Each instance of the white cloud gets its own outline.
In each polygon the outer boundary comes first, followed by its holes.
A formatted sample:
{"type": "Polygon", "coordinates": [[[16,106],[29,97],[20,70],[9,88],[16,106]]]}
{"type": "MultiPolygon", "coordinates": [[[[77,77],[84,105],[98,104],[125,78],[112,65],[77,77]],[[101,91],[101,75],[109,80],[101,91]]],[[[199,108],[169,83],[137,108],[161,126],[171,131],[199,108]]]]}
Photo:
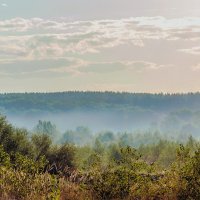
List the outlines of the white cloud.
{"type": "Polygon", "coordinates": [[[183,29],[189,27],[191,27],[200,26],[200,18],[195,17],[191,17],[175,18],[168,19],[164,17],[160,16],[156,16],[158,17],[137,17],[132,19],[136,21],[137,21],[140,26],[146,26],[144,25],[150,26],[154,26],[163,29],[183,29]]]}
{"type": "Polygon", "coordinates": [[[200,55],[200,47],[198,46],[199,47],[195,47],[184,49],[179,49],[179,51],[190,54],[195,55],[200,55]]]}
{"type": "Polygon", "coordinates": [[[2,3],[1,6],[3,7],[7,7],[9,6],[5,3],[2,3]]]}
{"type": "Polygon", "coordinates": [[[113,48],[122,45],[131,45],[144,48],[146,40],[164,40],[168,41],[179,40],[200,40],[200,18],[167,19],[163,17],[138,17],[136,18],[132,18],[116,20],[104,20],[82,21],[69,22],[69,21],[63,19],[51,20],[47,20],[36,18],[29,19],[17,18],[8,20],[0,21],[0,49],[3,49],[3,57],[9,57],[13,59],[45,59],[52,56],[59,57],[64,57],[70,54],[78,54],[78,55],[90,53],[97,53],[105,49],[113,48]]]}
{"type": "Polygon", "coordinates": [[[144,61],[126,61],[122,62],[121,60],[121,64],[122,63],[130,70],[134,69],[134,70],[138,72],[142,72],[148,70],[157,70],[168,67],[171,67],[171,65],[160,65],[156,63],[144,61]]]}
{"type": "Polygon", "coordinates": [[[93,75],[103,75],[115,72],[118,73],[124,72],[132,74],[136,73],[139,77],[142,73],[159,72],[164,69],[169,68],[176,64],[171,52],[176,52],[182,55],[180,52],[184,52],[189,54],[200,55],[200,47],[192,47],[192,44],[200,41],[200,19],[196,18],[168,19],[161,17],[140,17],[138,18],[131,18],[115,20],[104,20],[80,21],[70,22],[64,19],[48,20],[36,18],[29,19],[17,18],[0,21],[0,72],[6,76],[14,76],[36,75],[40,74],[52,76],[56,74],[60,76],[68,74],[75,76],[86,74],[93,75]],[[169,43],[168,55],[169,61],[162,61],[163,51],[169,43]],[[113,54],[114,50],[119,49],[123,46],[123,51],[121,50],[122,57],[113,54]],[[52,65],[38,64],[43,61],[47,63],[47,60],[51,60],[52,65]],[[65,63],[60,64],[52,61],[66,59],[65,63]],[[108,50],[113,50],[112,56],[108,55],[108,50]],[[176,42],[180,45],[178,47],[171,45],[176,42]],[[182,47],[181,45],[184,41],[187,46],[182,47]],[[131,52],[131,48],[134,47],[135,52],[131,52]],[[132,55],[129,58],[126,54],[132,55]],[[172,66],[168,62],[172,62],[172,66]]]}

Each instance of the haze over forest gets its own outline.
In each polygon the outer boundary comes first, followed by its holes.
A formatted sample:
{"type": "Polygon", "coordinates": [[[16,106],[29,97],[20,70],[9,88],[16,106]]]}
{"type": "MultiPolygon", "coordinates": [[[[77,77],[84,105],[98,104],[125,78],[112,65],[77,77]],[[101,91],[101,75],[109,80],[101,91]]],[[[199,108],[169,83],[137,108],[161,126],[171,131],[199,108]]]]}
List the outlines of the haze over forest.
{"type": "MultiPolygon", "coordinates": [[[[18,127],[23,127],[32,131],[37,124],[39,120],[45,121],[49,121],[53,124],[55,124],[60,134],[68,130],[75,130],[79,127],[84,127],[89,129],[94,135],[102,131],[111,131],[116,134],[119,132],[124,133],[126,132],[135,134],[149,132],[159,132],[167,138],[181,141],[188,138],[191,134],[194,137],[199,139],[200,135],[200,107],[200,93],[180,94],[133,94],[129,93],[99,92],[63,92],[61,93],[47,93],[3,94],[0,95],[0,110],[3,115],[7,116],[7,119],[13,124],[18,127]]],[[[61,137],[59,135],[54,137],[61,137]]]]}
{"type": "Polygon", "coordinates": [[[15,126],[25,128],[32,132],[38,124],[39,120],[55,128],[56,136],[60,138],[67,132],[73,135],[80,134],[78,130],[83,130],[94,135],[111,131],[114,135],[129,133],[135,136],[139,134],[158,133],[164,138],[173,140],[184,141],[191,135],[197,139],[200,138],[200,87],[200,4],[199,0],[175,0],[171,1],[161,0],[138,1],[134,0],[109,0],[81,1],[59,0],[55,1],[43,0],[13,2],[9,0],[0,0],[0,113],[8,118],[6,119],[15,126]]]}

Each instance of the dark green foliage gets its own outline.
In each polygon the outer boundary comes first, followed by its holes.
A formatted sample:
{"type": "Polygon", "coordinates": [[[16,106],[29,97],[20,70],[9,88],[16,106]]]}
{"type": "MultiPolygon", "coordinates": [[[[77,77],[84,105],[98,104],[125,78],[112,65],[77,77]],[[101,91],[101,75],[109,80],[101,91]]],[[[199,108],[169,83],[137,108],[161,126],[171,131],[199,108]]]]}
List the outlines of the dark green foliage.
{"type": "Polygon", "coordinates": [[[60,111],[75,110],[80,108],[84,110],[93,109],[105,109],[109,107],[113,108],[117,108],[117,106],[119,110],[129,109],[135,107],[139,107],[158,110],[171,110],[174,108],[178,109],[189,108],[193,109],[199,106],[200,98],[200,93],[178,94],[147,94],[143,93],[139,94],[124,93],[106,92],[103,93],[99,92],[63,92],[59,93],[40,93],[8,94],[0,94],[0,107],[10,111],[17,112],[21,111],[25,112],[29,110],[33,112],[47,111],[51,111],[55,112],[60,111]]]}
{"type": "Polygon", "coordinates": [[[143,170],[147,166],[140,158],[136,150],[130,147],[123,148],[119,148],[116,146],[112,146],[109,151],[110,151],[109,160],[107,164],[103,164],[99,158],[97,154],[93,154],[93,161],[91,164],[91,168],[89,172],[89,188],[93,191],[97,198],[104,199],[113,199],[118,198],[122,199],[127,197],[130,192],[132,184],[133,185],[137,178],[138,173],[143,170]],[[96,159],[96,164],[94,163],[96,159]]]}
{"type": "Polygon", "coordinates": [[[40,135],[41,134],[36,134],[31,136],[33,137],[31,138],[35,154],[36,161],[38,159],[43,155],[47,156],[50,150],[50,149],[52,142],[52,141],[49,135],[44,134],[40,135]]]}
{"type": "Polygon", "coordinates": [[[9,154],[5,152],[2,145],[0,147],[0,166],[3,166],[10,167],[11,163],[10,162],[10,158],[9,154]]]}
{"type": "Polygon", "coordinates": [[[43,173],[44,172],[44,168],[45,166],[48,162],[44,156],[41,157],[36,161],[33,159],[25,155],[21,154],[17,152],[17,153],[12,152],[11,154],[5,152],[3,146],[0,146],[0,167],[12,168],[16,170],[18,170],[25,173],[32,174],[32,175],[35,174],[43,173]]]}
{"type": "Polygon", "coordinates": [[[178,153],[179,159],[179,164],[180,170],[179,168],[180,178],[183,182],[183,187],[181,188],[179,193],[178,196],[179,199],[191,199],[193,200],[200,199],[200,147],[193,153],[191,153],[189,148],[186,148],[182,146],[181,147],[178,153]]]}
{"type": "Polygon", "coordinates": [[[12,167],[17,170],[30,174],[39,174],[44,172],[45,166],[46,166],[48,162],[44,156],[41,157],[36,161],[26,156],[22,155],[18,153],[15,153],[12,159],[12,167]]]}
{"type": "Polygon", "coordinates": [[[3,146],[6,152],[10,153],[15,152],[15,153],[18,152],[25,155],[33,155],[32,146],[32,145],[28,138],[28,132],[24,129],[20,129],[12,127],[6,120],[6,118],[0,116],[0,145],[4,145],[3,146]]]}
{"type": "Polygon", "coordinates": [[[67,169],[70,168],[74,168],[75,166],[74,162],[75,152],[75,147],[73,145],[67,144],[62,144],[64,145],[56,146],[52,147],[47,156],[47,158],[48,160],[50,165],[55,164],[60,172],[62,173],[63,172],[67,169]]]}
{"type": "Polygon", "coordinates": [[[121,199],[127,197],[129,194],[132,183],[133,184],[136,177],[134,171],[128,169],[121,166],[116,167],[112,168],[108,166],[107,168],[101,169],[95,169],[89,174],[90,178],[89,177],[90,182],[88,185],[89,189],[91,189],[96,197],[96,198],[103,199],[113,199],[117,198],[121,199]]]}

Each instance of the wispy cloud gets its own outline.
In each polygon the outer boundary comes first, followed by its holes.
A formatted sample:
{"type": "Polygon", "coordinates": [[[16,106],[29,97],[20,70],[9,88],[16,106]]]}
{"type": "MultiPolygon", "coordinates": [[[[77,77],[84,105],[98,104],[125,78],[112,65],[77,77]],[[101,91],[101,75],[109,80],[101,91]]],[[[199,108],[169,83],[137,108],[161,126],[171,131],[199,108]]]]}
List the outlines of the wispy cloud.
{"type": "Polygon", "coordinates": [[[106,73],[106,74],[120,71],[123,72],[125,71],[131,73],[131,72],[136,73],[140,73],[144,71],[153,70],[159,70],[163,68],[168,68],[172,66],[167,66],[161,65],[154,63],[143,61],[126,60],[122,61],[102,62],[95,62],[72,58],[71,57],[63,59],[53,59],[33,61],[20,61],[13,63],[5,63],[0,69],[1,73],[6,76],[27,75],[37,75],[40,73],[47,73],[51,74],[51,73],[60,75],[65,74],[75,75],[86,74],[99,74],[106,73]]]}
{"type": "Polygon", "coordinates": [[[198,47],[193,47],[185,49],[179,49],[179,51],[190,54],[195,55],[200,55],[200,46],[196,46],[198,47]]]}
{"type": "Polygon", "coordinates": [[[185,80],[191,80],[187,76],[193,76],[199,68],[199,61],[200,48],[198,44],[200,41],[200,18],[189,18],[169,19],[160,16],[156,17],[140,17],[112,20],[99,20],[77,21],[71,22],[64,18],[49,20],[38,18],[25,19],[21,18],[0,21],[0,76],[14,78],[40,77],[48,80],[55,78],[60,81],[66,78],[64,83],[73,84],[81,90],[84,82],[89,87],[104,88],[111,84],[110,89],[125,88],[131,88],[136,85],[139,91],[141,85],[147,84],[149,88],[156,87],[160,80],[162,88],[167,88],[166,84],[172,84],[169,80],[176,84],[179,79],[180,72],[185,75],[185,80]]]}
{"type": "MultiPolygon", "coordinates": [[[[78,55],[90,53],[97,53],[105,49],[117,47],[123,45],[133,45],[141,48],[146,45],[146,40],[164,40],[168,41],[179,40],[200,40],[200,18],[194,18],[172,19],[166,19],[162,17],[140,17],[138,18],[132,18],[116,20],[104,20],[82,21],[69,22],[63,19],[59,19],[53,21],[36,18],[30,19],[17,18],[9,20],[0,21],[0,46],[1,52],[0,56],[4,58],[17,59],[44,59],[51,58],[53,55],[55,58],[68,56],[70,54],[78,54],[78,55]]],[[[187,50],[181,50],[185,52],[187,50]]]]}
{"type": "Polygon", "coordinates": [[[1,6],[4,7],[8,7],[8,4],[4,3],[2,3],[1,6]]]}

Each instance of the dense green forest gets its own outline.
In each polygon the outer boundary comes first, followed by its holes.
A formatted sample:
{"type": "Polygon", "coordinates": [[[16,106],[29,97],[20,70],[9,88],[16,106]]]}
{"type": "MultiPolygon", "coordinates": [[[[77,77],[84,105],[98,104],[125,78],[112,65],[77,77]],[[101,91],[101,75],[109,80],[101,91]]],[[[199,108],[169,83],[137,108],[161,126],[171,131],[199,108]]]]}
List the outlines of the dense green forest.
{"type": "Polygon", "coordinates": [[[150,132],[135,136],[127,133],[115,135],[111,132],[102,132],[93,136],[88,129],[83,127],[79,127],[74,131],[66,131],[61,141],[54,142],[57,134],[57,127],[50,122],[44,121],[39,121],[32,132],[25,129],[17,128],[8,123],[5,117],[0,118],[0,199],[23,199],[27,200],[44,199],[78,200],[93,199],[164,199],[191,199],[196,200],[200,199],[200,143],[191,136],[186,139],[182,144],[178,141],[169,140],[165,138],[157,132],[152,133],[150,132]],[[86,140],[90,137],[91,142],[88,144],[75,144],[73,140],[86,140]]]}
{"type": "Polygon", "coordinates": [[[73,110],[85,110],[92,109],[100,110],[104,109],[125,110],[129,110],[139,108],[151,110],[164,111],[168,111],[176,109],[182,109],[187,108],[192,110],[197,108],[200,104],[200,93],[176,94],[162,94],[134,93],[126,93],[104,92],[79,92],[74,91],[74,92],[45,93],[22,93],[0,94],[0,109],[10,112],[38,112],[61,112],[73,110]]]}

